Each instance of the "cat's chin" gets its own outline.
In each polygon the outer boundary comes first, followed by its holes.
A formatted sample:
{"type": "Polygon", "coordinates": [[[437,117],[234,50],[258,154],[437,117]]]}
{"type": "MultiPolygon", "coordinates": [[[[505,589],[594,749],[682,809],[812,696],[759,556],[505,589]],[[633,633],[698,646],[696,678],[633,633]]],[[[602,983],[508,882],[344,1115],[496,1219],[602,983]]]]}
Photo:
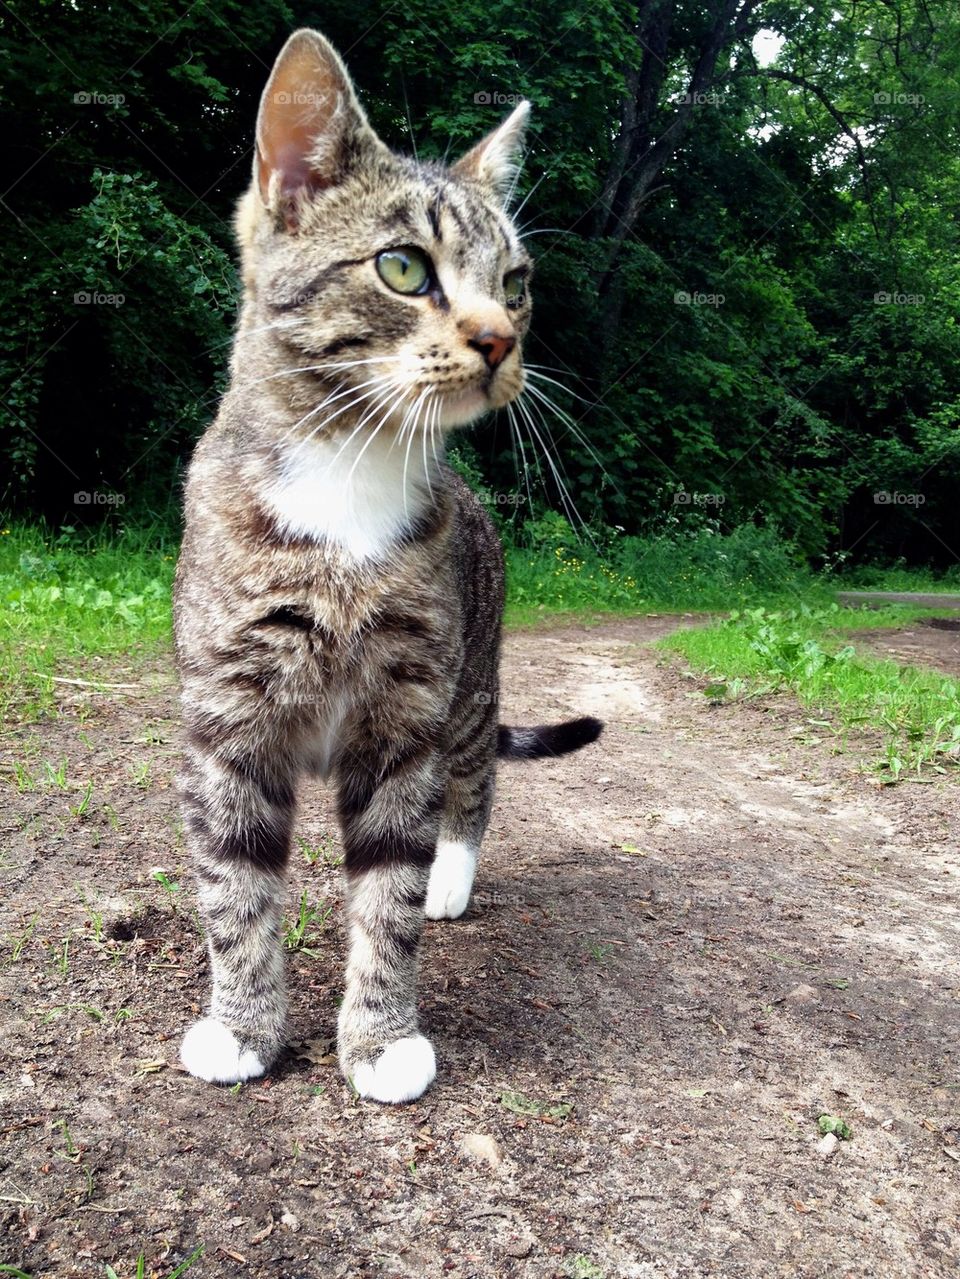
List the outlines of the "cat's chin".
{"type": "Polygon", "coordinates": [[[439,420],[439,425],[444,428],[453,428],[469,424],[485,414],[503,407],[515,398],[515,394],[501,395],[493,394],[481,388],[471,388],[443,397],[443,407],[439,420]]]}

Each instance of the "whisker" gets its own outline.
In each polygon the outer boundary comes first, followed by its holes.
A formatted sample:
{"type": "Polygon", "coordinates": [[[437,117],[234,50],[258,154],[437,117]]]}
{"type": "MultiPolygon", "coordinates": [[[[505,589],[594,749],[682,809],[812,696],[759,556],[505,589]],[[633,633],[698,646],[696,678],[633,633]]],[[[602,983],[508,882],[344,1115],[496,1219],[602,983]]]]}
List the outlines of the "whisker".
{"type": "MultiPolygon", "coordinates": [[[[435,500],[429,469],[426,450],[427,440],[425,425],[421,431],[422,441],[422,447],[424,470],[431,502],[435,500]]],[[[432,394],[436,388],[432,386],[426,389],[432,394]]],[[[427,417],[429,417],[429,408],[428,409],[427,417]]]]}
{"type": "Polygon", "coordinates": [[[401,424],[398,434],[398,439],[401,443],[406,433],[406,444],[402,477],[402,485],[405,517],[409,520],[410,516],[409,507],[409,495],[407,480],[411,447],[413,443],[414,434],[412,429],[407,430],[408,421],[410,421],[413,408],[420,404],[423,397],[423,391],[414,404],[407,412],[401,424]]]}
{"type": "MultiPolygon", "coordinates": [[[[294,458],[325,428],[341,414],[353,410],[366,400],[374,400],[373,411],[386,395],[392,393],[396,384],[392,379],[375,379],[371,389],[350,400],[334,413],[328,415],[315,425],[310,430],[296,446],[290,456],[294,458]]],[[[363,417],[360,424],[354,428],[354,433],[367,418],[363,417]]],[[[290,430],[282,438],[281,443],[290,435],[290,430]]],[[[324,405],[320,405],[313,413],[318,412],[324,405]]]]}
{"type": "Polygon", "coordinates": [[[564,427],[566,433],[571,433],[576,441],[583,447],[594,462],[599,468],[604,478],[608,481],[619,496],[624,497],[623,492],[613,477],[607,470],[601,458],[580,429],[578,423],[539,388],[529,383],[525,390],[548,408],[551,412],[555,414],[564,427]]]}
{"type": "Polygon", "coordinates": [[[346,484],[349,489],[352,483],[353,476],[364,454],[373,442],[406,393],[405,389],[399,397],[394,397],[387,406],[386,410],[377,425],[366,440],[355,458],[347,477],[346,484]]]}
{"type": "MultiPolygon", "coordinates": [[[[511,432],[511,438],[519,444],[519,429],[515,420],[513,404],[507,404],[507,410],[508,420],[511,432]]],[[[533,502],[525,456],[523,462],[523,482],[526,488],[527,498],[530,505],[529,514],[533,518],[533,502]]],[[[514,453],[514,463],[519,488],[521,481],[521,474],[518,462],[518,453],[522,450],[518,448],[514,453]]]]}
{"type": "Polygon", "coordinates": [[[549,494],[532,435],[529,430],[529,415],[525,405],[519,399],[513,402],[518,414],[517,426],[518,430],[518,438],[521,448],[525,473],[529,470],[523,443],[522,427],[527,425],[531,450],[538,477],[540,487],[546,498],[549,494]]]}
{"type": "Polygon", "coordinates": [[[577,519],[591,544],[597,549],[597,545],[586,522],[580,513],[568,489],[564,478],[557,466],[538,428],[532,412],[533,407],[530,403],[524,404],[518,400],[518,408],[526,414],[529,427],[539,444],[550,467],[553,477],[561,496],[565,511],[577,519]]]}
{"type": "Polygon", "coordinates": [[[550,383],[556,386],[566,394],[592,408],[597,404],[597,400],[589,400],[570,389],[563,383],[552,377],[548,376],[539,370],[547,366],[524,364],[524,371],[529,375],[550,383]]]}
{"type": "MultiPolygon", "coordinates": [[[[391,383],[384,389],[373,393],[374,397],[373,403],[369,405],[341,445],[323,473],[324,477],[329,474],[341,456],[353,440],[371,418],[386,404],[391,401],[401,400],[406,393],[405,388],[398,398],[395,393],[399,389],[396,383],[391,383]]],[[[386,416],[393,410],[392,402],[386,416]]],[[[368,439],[362,451],[366,449],[370,441],[368,439]]],[[[351,471],[348,482],[353,472],[351,471]]]]}
{"type": "Polygon", "coordinates": [[[315,372],[323,372],[332,370],[341,371],[372,364],[392,361],[394,357],[390,356],[383,356],[359,360],[307,366],[282,370],[250,382],[238,383],[238,389],[249,389],[269,380],[299,374],[315,372]]]}
{"type": "Polygon", "coordinates": [[[273,329],[294,327],[296,322],[279,320],[266,325],[250,329],[239,328],[228,337],[212,344],[205,349],[204,354],[209,353],[244,337],[250,336],[269,331],[273,329]]]}
{"type": "Polygon", "coordinates": [[[568,236],[574,238],[578,238],[577,233],[567,229],[553,228],[537,228],[539,229],[518,231],[518,237],[522,239],[529,238],[536,235],[547,234],[552,234],[560,236],[568,236]]]}
{"type": "MultiPolygon", "coordinates": [[[[519,218],[524,208],[538,188],[548,175],[545,171],[527,194],[515,213],[511,215],[514,222],[519,218]]],[[[514,185],[517,182],[515,178],[514,185]]]]}
{"type": "MultiPolygon", "coordinates": [[[[374,387],[392,381],[390,377],[377,376],[355,386],[341,387],[333,391],[328,395],[317,405],[312,408],[287,430],[283,438],[285,439],[304,423],[321,411],[324,407],[355,392],[359,392],[366,387],[374,387]]],[[[350,402],[324,421],[321,426],[332,420],[351,406],[350,402]]],[[[315,433],[318,427],[312,429],[311,434],[315,433]]]]}
{"type": "MultiPolygon", "coordinates": [[[[440,457],[438,456],[436,435],[440,432],[440,422],[442,417],[443,403],[443,395],[441,391],[438,396],[436,402],[436,410],[431,420],[430,425],[431,448],[436,469],[437,474],[439,474],[442,464],[440,457]]],[[[441,448],[442,446],[443,438],[441,433],[441,448]]]]}

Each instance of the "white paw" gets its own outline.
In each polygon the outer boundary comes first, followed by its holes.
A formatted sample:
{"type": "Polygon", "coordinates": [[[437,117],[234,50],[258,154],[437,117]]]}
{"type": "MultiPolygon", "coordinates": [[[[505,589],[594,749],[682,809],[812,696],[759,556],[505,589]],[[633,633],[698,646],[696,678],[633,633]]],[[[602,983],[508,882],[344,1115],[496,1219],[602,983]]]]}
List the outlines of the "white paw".
{"type": "Polygon", "coordinates": [[[436,1063],[434,1050],[430,1041],[421,1035],[415,1035],[390,1043],[373,1063],[365,1062],[357,1067],[352,1078],[353,1086],[361,1097],[388,1103],[398,1104],[416,1099],[430,1086],[436,1076],[436,1063]]]}
{"type": "Polygon", "coordinates": [[[477,851],[473,846],[464,842],[440,840],[431,870],[425,905],[425,916],[430,919],[457,918],[463,914],[469,902],[476,867],[477,851]]]}
{"type": "Polygon", "coordinates": [[[187,1032],[182,1043],[180,1057],[183,1064],[191,1074],[208,1082],[235,1083],[265,1074],[266,1068],[254,1050],[243,1050],[234,1034],[221,1022],[211,1016],[195,1023],[187,1032]]]}

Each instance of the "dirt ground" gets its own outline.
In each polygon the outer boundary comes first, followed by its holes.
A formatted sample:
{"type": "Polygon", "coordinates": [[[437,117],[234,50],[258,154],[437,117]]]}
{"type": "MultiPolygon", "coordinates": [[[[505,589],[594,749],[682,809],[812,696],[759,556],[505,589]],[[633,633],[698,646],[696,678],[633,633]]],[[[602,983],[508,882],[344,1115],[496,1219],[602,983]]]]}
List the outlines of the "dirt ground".
{"type": "Polygon", "coordinates": [[[960,616],[925,618],[899,630],[864,630],[851,637],[859,647],[866,649],[878,656],[904,664],[930,668],[955,676],[960,674],[960,616]]]}
{"type": "MultiPolygon", "coordinates": [[[[200,1084],[177,1066],[178,1038],[205,998],[206,978],[171,778],[177,756],[174,693],[169,666],[128,663],[103,677],[136,686],[95,695],[63,684],[65,715],[6,735],[0,921],[0,1259],[37,1279],[135,1275],[138,1254],[162,1277],[203,1244],[189,1279],[470,1276],[498,1279],[738,1279],[742,1276],[950,1276],[960,1264],[960,994],[957,783],[947,779],[882,788],[865,767],[868,743],[838,744],[788,698],[709,706],[697,682],[648,646],[678,619],[644,618],[594,628],[516,633],[506,643],[504,720],[522,724],[593,712],[609,723],[601,744],[566,760],[504,766],[474,903],[463,922],[428,924],[422,962],[422,1023],[438,1047],[439,1080],[418,1104],[395,1110],[355,1101],[329,1055],[343,960],[339,871],[296,852],[289,910],[303,889],[334,908],[319,942],[290,956],[292,1048],[268,1079],[232,1090],[200,1084]],[[842,1118],[853,1133],[829,1155],[820,1149],[819,1116],[842,1118]]],[[[314,847],[333,832],[329,802],[319,785],[304,791],[298,833],[314,847]]]]}

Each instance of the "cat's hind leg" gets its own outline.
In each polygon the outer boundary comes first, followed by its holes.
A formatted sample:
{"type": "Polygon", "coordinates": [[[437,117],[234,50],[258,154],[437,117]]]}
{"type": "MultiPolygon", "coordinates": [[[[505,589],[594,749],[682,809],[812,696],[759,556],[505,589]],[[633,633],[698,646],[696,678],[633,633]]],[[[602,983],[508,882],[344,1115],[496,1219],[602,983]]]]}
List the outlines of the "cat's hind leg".
{"type": "Polygon", "coordinates": [[[458,918],[466,911],[471,896],[481,842],[489,820],[494,791],[495,771],[495,738],[487,731],[471,751],[465,751],[453,759],[447,785],[436,853],[431,869],[425,905],[426,917],[433,920],[458,918]]]}

